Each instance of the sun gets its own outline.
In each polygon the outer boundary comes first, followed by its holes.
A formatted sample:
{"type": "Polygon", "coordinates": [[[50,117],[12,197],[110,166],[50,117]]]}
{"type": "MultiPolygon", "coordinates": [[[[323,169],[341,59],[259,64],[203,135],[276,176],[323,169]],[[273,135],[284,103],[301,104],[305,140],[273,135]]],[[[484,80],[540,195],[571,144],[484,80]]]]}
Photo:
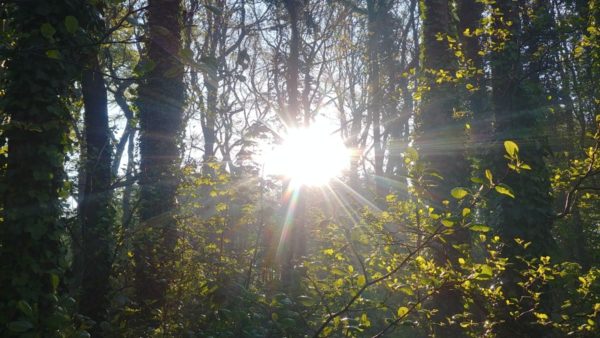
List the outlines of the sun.
{"type": "Polygon", "coordinates": [[[269,175],[280,175],[290,180],[293,186],[321,186],[326,184],[332,179],[340,175],[346,169],[350,159],[350,151],[345,145],[339,134],[333,133],[325,125],[314,124],[307,128],[288,129],[283,137],[283,141],[265,154],[265,172],[269,175]]]}

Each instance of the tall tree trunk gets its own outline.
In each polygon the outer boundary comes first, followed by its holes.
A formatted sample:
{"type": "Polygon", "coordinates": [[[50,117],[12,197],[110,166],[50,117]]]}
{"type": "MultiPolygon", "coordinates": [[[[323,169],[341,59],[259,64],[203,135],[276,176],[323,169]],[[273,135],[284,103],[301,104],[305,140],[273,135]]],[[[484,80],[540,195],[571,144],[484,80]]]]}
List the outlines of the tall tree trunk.
{"type": "Polygon", "coordinates": [[[383,187],[381,183],[383,176],[383,152],[381,123],[383,103],[383,93],[380,76],[381,51],[381,23],[383,14],[384,0],[369,0],[367,3],[368,20],[367,25],[368,31],[367,54],[368,82],[368,96],[367,113],[372,122],[373,132],[374,165],[376,196],[383,196],[383,187]]]}
{"type": "MultiPolygon", "coordinates": [[[[495,116],[496,138],[494,153],[499,160],[495,161],[495,170],[498,176],[506,174],[503,182],[513,188],[515,199],[502,197],[499,202],[499,209],[497,215],[497,229],[506,244],[503,250],[504,257],[533,257],[550,254],[552,243],[551,227],[552,223],[552,202],[550,194],[549,174],[544,161],[545,151],[539,128],[540,110],[536,105],[535,99],[532,94],[538,91],[539,81],[532,77],[524,77],[521,49],[523,42],[523,32],[519,2],[508,0],[497,1],[497,7],[503,20],[495,20],[497,29],[502,29],[509,33],[508,41],[494,41],[505,46],[492,55],[492,103],[495,116]],[[504,153],[503,140],[512,140],[519,145],[519,158],[531,166],[532,170],[525,170],[520,173],[507,169],[506,161],[499,155],[504,153]],[[515,244],[514,237],[532,243],[527,250],[515,244]]],[[[498,328],[499,335],[524,336],[546,336],[545,330],[527,324],[536,319],[532,316],[526,317],[518,321],[509,319],[498,328]]],[[[518,270],[525,267],[516,260],[504,275],[505,291],[509,297],[519,297],[523,292],[517,284],[519,280],[518,270]]]]}
{"type": "MultiPolygon", "coordinates": [[[[282,263],[281,270],[281,279],[284,290],[292,292],[298,288],[299,276],[298,264],[300,258],[306,254],[305,201],[307,190],[302,187],[292,187],[288,180],[285,191],[284,202],[289,212],[293,211],[293,218],[283,227],[280,242],[282,263]]],[[[290,40],[290,49],[287,62],[287,68],[286,86],[288,98],[287,110],[283,117],[283,121],[287,128],[296,128],[300,126],[299,77],[299,70],[301,43],[300,34],[300,22],[299,15],[306,3],[301,4],[299,0],[284,0],[284,5],[288,14],[291,35],[290,40]]]]}
{"type": "Polygon", "coordinates": [[[484,72],[484,63],[483,56],[479,53],[482,49],[480,38],[473,33],[481,26],[480,21],[482,17],[484,6],[482,3],[475,0],[457,0],[457,13],[459,20],[457,25],[459,40],[462,43],[464,54],[469,63],[468,81],[473,87],[469,92],[467,98],[473,121],[473,134],[470,142],[476,156],[481,157],[485,156],[486,151],[485,147],[489,144],[492,133],[492,115],[489,109],[486,109],[488,99],[486,91],[486,86],[484,72]]]}
{"type": "Polygon", "coordinates": [[[109,280],[111,269],[111,253],[114,216],[112,204],[111,179],[111,155],[112,151],[108,115],[108,102],[105,82],[103,78],[97,56],[93,55],[90,61],[89,69],[84,71],[81,82],[85,114],[84,120],[85,126],[85,182],[81,209],[83,267],[82,290],[80,306],[81,312],[95,320],[98,324],[105,319],[108,303],[109,280]]]}
{"type": "Polygon", "coordinates": [[[178,185],[178,174],[179,160],[178,137],[181,129],[184,99],[183,74],[183,64],[179,61],[181,47],[180,0],[149,0],[147,11],[148,23],[148,37],[146,58],[153,66],[139,86],[140,136],[140,226],[140,235],[135,242],[135,265],[137,298],[141,307],[141,316],[145,326],[155,327],[158,325],[157,310],[162,308],[162,315],[165,315],[166,292],[172,277],[172,264],[177,237],[176,222],[173,215],[176,204],[176,193],[178,185]]]}
{"type": "MultiPolygon", "coordinates": [[[[446,72],[452,77],[457,67],[454,53],[449,46],[447,38],[455,38],[453,23],[451,17],[451,4],[449,0],[424,0],[422,4],[423,25],[422,68],[423,77],[421,86],[426,88],[422,98],[416,143],[423,161],[433,170],[443,177],[443,181],[433,185],[428,191],[431,203],[438,209],[444,209],[442,200],[449,199],[451,188],[467,185],[466,179],[469,175],[469,166],[464,153],[465,138],[462,123],[454,118],[454,110],[458,104],[455,85],[450,81],[443,79],[442,72],[446,72]]],[[[453,315],[464,312],[462,298],[460,291],[451,286],[445,286],[433,298],[433,304],[439,311],[434,317],[435,322],[444,323],[444,326],[436,326],[436,335],[447,337],[463,337],[462,329],[450,319],[453,315]]],[[[464,229],[455,229],[453,233],[446,236],[444,240],[436,241],[433,246],[435,262],[440,265],[455,267],[460,254],[454,246],[464,243],[468,240],[468,235],[464,229]]]]}
{"type": "Polygon", "coordinates": [[[284,115],[284,122],[290,128],[296,127],[299,121],[300,114],[299,99],[299,79],[300,47],[299,16],[301,8],[299,1],[301,0],[284,0],[284,4],[288,14],[290,27],[290,49],[287,61],[287,70],[286,85],[288,97],[288,105],[287,114],[284,115]]]}
{"type": "Polygon", "coordinates": [[[69,33],[64,24],[65,16],[79,17],[80,24],[88,23],[78,15],[90,9],[84,2],[50,1],[17,1],[11,6],[9,14],[17,35],[6,67],[3,109],[11,119],[3,135],[8,141],[8,150],[6,174],[1,187],[4,201],[3,222],[0,228],[0,336],[6,337],[22,335],[8,329],[7,323],[19,319],[21,308],[27,304],[38,312],[35,318],[27,318],[31,327],[27,334],[46,337],[54,336],[70,323],[56,319],[67,315],[59,302],[64,289],[62,285],[64,273],[67,266],[63,239],[66,234],[64,222],[60,220],[62,213],[60,199],[65,177],[63,166],[69,145],[68,137],[71,115],[67,105],[68,95],[74,81],[80,71],[77,65],[82,35],[69,33]]]}

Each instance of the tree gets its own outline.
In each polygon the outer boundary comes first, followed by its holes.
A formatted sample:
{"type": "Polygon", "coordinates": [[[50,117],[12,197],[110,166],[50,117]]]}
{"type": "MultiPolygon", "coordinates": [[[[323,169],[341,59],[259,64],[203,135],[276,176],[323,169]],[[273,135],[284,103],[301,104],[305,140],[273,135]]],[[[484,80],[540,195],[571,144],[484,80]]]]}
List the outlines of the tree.
{"type": "Polygon", "coordinates": [[[135,257],[136,292],[142,318],[150,322],[145,324],[156,328],[158,317],[157,309],[166,310],[166,293],[173,277],[170,271],[174,256],[174,249],[177,242],[177,225],[174,216],[176,205],[176,193],[178,184],[179,158],[178,140],[181,129],[182,114],[184,102],[183,65],[180,60],[181,52],[181,9],[179,0],[150,0],[147,9],[147,18],[148,26],[146,50],[144,61],[148,70],[140,81],[138,103],[140,118],[140,206],[139,210],[140,224],[139,236],[135,241],[135,257]]]}
{"type": "MultiPolygon", "coordinates": [[[[431,0],[422,2],[423,30],[422,61],[422,80],[420,84],[422,91],[418,130],[416,141],[422,160],[435,174],[430,176],[433,180],[428,190],[429,200],[436,209],[444,210],[444,200],[449,199],[452,188],[465,186],[469,171],[469,164],[465,157],[465,148],[464,125],[455,115],[459,103],[456,94],[456,87],[453,79],[457,70],[457,63],[451,45],[456,42],[455,28],[451,16],[451,2],[444,0],[431,0]],[[435,177],[440,175],[443,181],[435,177]]],[[[438,322],[448,322],[436,332],[451,337],[463,336],[461,329],[448,318],[463,311],[460,291],[449,285],[441,290],[433,299],[434,306],[440,310],[434,319],[438,322]]],[[[466,243],[469,235],[462,229],[458,228],[449,230],[445,239],[436,242],[432,249],[437,264],[457,267],[460,251],[456,248],[466,243]]]]}
{"type": "MultiPolygon", "coordinates": [[[[533,257],[552,254],[554,246],[551,233],[552,225],[552,203],[548,170],[543,159],[547,153],[547,148],[540,134],[540,122],[543,118],[543,111],[537,104],[535,97],[539,90],[539,82],[534,69],[529,69],[530,73],[525,73],[522,47],[524,43],[523,24],[521,20],[523,13],[520,3],[511,1],[498,1],[494,17],[496,38],[491,62],[492,68],[492,104],[495,117],[495,150],[505,148],[510,155],[523,160],[528,165],[523,173],[508,169],[505,164],[496,163],[493,170],[499,175],[505,174],[504,182],[511,188],[514,198],[504,197],[499,201],[498,212],[495,216],[499,233],[507,242],[503,253],[508,257],[526,256],[533,257]],[[531,242],[531,247],[526,251],[514,241],[515,238],[527,242],[531,242]],[[507,143],[503,140],[511,140],[519,144],[518,148],[514,148],[511,143],[507,143]]],[[[520,281],[516,271],[524,267],[516,262],[514,267],[505,274],[506,291],[513,297],[518,297],[520,291],[516,284],[520,281]]],[[[522,322],[509,321],[500,327],[499,332],[519,332],[524,335],[537,335],[542,333],[522,322]]],[[[534,64],[533,60],[529,59],[530,65],[534,64]]]]}
{"type": "Polygon", "coordinates": [[[65,226],[62,217],[61,199],[66,195],[63,166],[70,144],[69,135],[71,115],[68,102],[73,84],[80,72],[78,52],[91,44],[84,30],[92,21],[94,10],[85,2],[43,1],[21,1],[9,7],[10,24],[17,33],[6,67],[6,80],[4,109],[10,120],[4,135],[8,140],[8,150],[6,174],[2,184],[4,202],[3,221],[0,232],[0,260],[2,268],[0,279],[3,291],[0,297],[0,333],[4,336],[18,335],[26,331],[42,336],[52,336],[58,332],[64,332],[71,325],[65,302],[68,298],[63,287],[65,271],[68,267],[64,247],[65,226]]]}
{"type": "Polygon", "coordinates": [[[80,308],[83,313],[89,316],[98,323],[105,319],[109,303],[108,295],[109,291],[109,279],[112,268],[112,250],[114,246],[114,225],[115,219],[112,205],[111,168],[111,157],[112,153],[111,134],[109,127],[107,90],[97,55],[91,54],[89,61],[88,68],[83,71],[81,83],[84,105],[85,145],[85,167],[79,175],[85,175],[82,203],[80,207],[82,222],[82,244],[83,264],[82,291],[80,308]]]}

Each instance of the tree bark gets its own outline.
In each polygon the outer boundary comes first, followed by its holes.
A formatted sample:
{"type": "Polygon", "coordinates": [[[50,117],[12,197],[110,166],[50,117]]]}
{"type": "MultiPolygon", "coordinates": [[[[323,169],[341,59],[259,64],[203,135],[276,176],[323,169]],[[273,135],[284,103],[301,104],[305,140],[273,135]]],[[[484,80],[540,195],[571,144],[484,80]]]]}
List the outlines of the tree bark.
{"type": "Polygon", "coordinates": [[[177,237],[177,226],[173,215],[176,204],[176,193],[178,185],[179,154],[178,139],[181,129],[184,100],[183,73],[185,68],[179,60],[181,47],[180,0],[149,0],[147,9],[148,25],[148,37],[146,59],[152,66],[139,86],[140,136],[140,183],[141,187],[139,216],[141,221],[139,235],[135,243],[135,265],[137,298],[140,305],[142,321],[147,320],[145,326],[156,327],[158,320],[156,310],[165,308],[167,291],[172,275],[172,264],[177,237]]]}
{"type": "Polygon", "coordinates": [[[105,83],[96,54],[91,59],[89,69],[84,71],[81,82],[85,114],[84,120],[85,128],[85,182],[82,203],[80,208],[82,221],[83,265],[82,292],[80,306],[82,313],[94,319],[98,324],[105,319],[108,306],[109,281],[111,270],[111,253],[114,216],[112,204],[111,177],[111,158],[112,150],[108,116],[108,103],[105,83]]]}
{"type": "MultiPolygon", "coordinates": [[[[20,335],[7,329],[7,323],[22,318],[18,308],[26,304],[37,311],[36,318],[27,318],[32,327],[27,334],[48,337],[54,336],[70,323],[55,320],[67,315],[59,302],[65,292],[63,285],[67,264],[63,239],[66,234],[61,205],[61,193],[64,188],[64,163],[69,145],[71,114],[66,102],[73,84],[81,70],[78,66],[81,36],[70,34],[64,27],[64,19],[66,15],[76,16],[90,9],[83,2],[45,1],[19,1],[11,5],[9,15],[12,27],[18,34],[10,51],[3,80],[6,85],[3,97],[3,109],[10,119],[3,135],[8,141],[8,150],[6,174],[1,186],[4,207],[0,234],[0,336],[7,337],[20,335]]],[[[84,17],[78,20],[84,24],[84,17]]]]}
{"type": "MultiPolygon", "coordinates": [[[[506,244],[503,250],[503,257],[520,257],[530,258],[550,254],[552,247],[552,204],[550,189],[549,173],[544,160],[545,151],[538,124],[540,109],[536,105],[536,99],[539,82],[534,73],[525,77],[523,56],[521,52],[523,43],[523,25],[521,19],[522,15],[519,2],[508,0],[496,1],[502,20],[495,20],[495,29],[508,31],[509,35],[507,40],[495,40],[497,44],[501,43],[505,46],[492,54],[492,104],[495,117],[495,141],[493,145],[494,155],[497,160],[493,161],[496,176],[506,173],[503,182],[512,188],[516,198],[500,197],[495,226],[506,244]],[[519,173],[507,169],[506,161],[499,155],[505,153],[503,143],[507,139],[517,143],[519,147],[519,158],[533,168],[519,173]],[[516,244],[515,237],[531,243],[527,250],[516,244]]],[[[500,336],[508,334],[515,336],[546,336],[548,332],[543,328],[528,323],[536,321],[533,316],[526,316],[519,321],[509,318],[496,328],[500,336]]],[[[520,297],[524,291],[516,284],[521,280],[518,271],[527,267],[519,261],[514,261],[510,268],[503,275],[504,290],[508,297],[520,297]]]]}
{"type": "MultiPolygon", "coordinates": [[[[425,0],[422,4],[423,25],[422,68],[423,77],[421,86],[425,87],[422,97],[416,142],[421,158],[428,166],[442,177],[443,181],[434,183],[428,190],[430,202],[437,210],[444,210],[443,200],[451,199],[450,190],[458,186],[465,186],[469,171],[469,165],[465,156],[464,124],[454,118],[454,111],[458,104],[455,84],[441,76],[444,71],[452,78],[458,66],[453,52],[449,45],[448,38],[455,38],[455,29],[451,17],[451,4],[449,0],[425,0]]],[[[444,326],[436,326],[434,334],[446,337],[463,337],[464,333],[458,325],[449,320],[452,316],[463,312],[463,300],[460,291],[452,286],[444,286],[432,299],[433,305],[438,311],[433,318],[435,322],[444,323],[444,326]]],[[[435,241],[432,246],[435,262],[442,266],[455,267],[461,254],[454,246],[464,243],[468,240],[468,233],[463,229],[455,229],[453,233],[445,236],[443,240],[435,241]]]]}

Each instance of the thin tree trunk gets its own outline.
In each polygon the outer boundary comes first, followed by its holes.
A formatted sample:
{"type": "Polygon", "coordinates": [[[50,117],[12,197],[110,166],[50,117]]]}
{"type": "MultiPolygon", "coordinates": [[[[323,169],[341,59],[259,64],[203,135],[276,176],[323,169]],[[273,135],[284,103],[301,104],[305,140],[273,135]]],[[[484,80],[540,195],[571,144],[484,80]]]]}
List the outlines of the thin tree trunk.
{"type": "Polygon", "coordinates": [[[381,184],[381,179],[383,176],[383,153],[381,123],[381,115],[383,99],[380,76],[380,67],[381,19],[382,13],[380,13],[382,5],[380,0],[367,0],[368,24],[368,43],[367,50],[368,84],[368,98],[367,113],[371,118],[373,130],[374,154],[375,185],[377,196],[383,196],[383,188],[381,184]]]}
{"type": "Polygon", "coordinates": [[[111,253],[114,215],[112,206],[111,177],[111,155],[112,151],[108,117],[107,96],[106,88],[96,54],[90,60],[90,69],[84,71],[82,78],[82,89],[85,113],[84,119],[86,144],[85,170],[85,182],[81,207],[83,250],[83,267],[82,292],[80,306],[81,312],[95,320],[97,324],[106,319],[108,304],[109,279],[111,270],[111,253]]]}
{"type": "MultiPolygon", "coordinates": [[[[298,191],[293,194],[286,193],[287,197],[283,204],[290,210],[296,209],[293,215],[293,219],[282,230],[281,241],[280,245],[282,249],[281,256],[282,260],[281,273],[281,278],[283,289],[287,291],[292,292],[297,289],[300,276],[300,272],[298,268],[299,259],[305,255],[306,246],[305,207],[306,189],[297,186],[298,191]]],[[[284,4],[288,14],[291,33],[290,42],[290,50],[287,62],[287,70],[286,85],[288,97],[288,102],[287,111],[284,115],[284,122],[288,128],[292,128],[299,127],[300,122],[299,91],[299,65],[301,44],[299,28],[299,15],[302,7],[299,3],[299,0],[285,0],[284,4]]],[[[286,191],[291,190],[290,181],[285,182],[286,191]]]]}

